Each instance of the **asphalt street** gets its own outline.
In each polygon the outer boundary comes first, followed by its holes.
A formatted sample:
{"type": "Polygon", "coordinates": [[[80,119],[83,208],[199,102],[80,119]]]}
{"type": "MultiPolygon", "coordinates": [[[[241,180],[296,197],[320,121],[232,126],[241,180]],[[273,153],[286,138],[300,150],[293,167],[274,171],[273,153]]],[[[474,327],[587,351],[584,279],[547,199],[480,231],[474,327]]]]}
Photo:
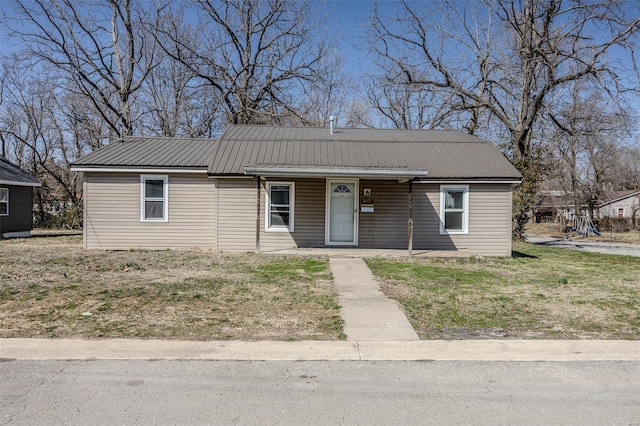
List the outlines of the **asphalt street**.
{"type": "Polygon", "coordinates": [[[381,362],[193,361],[6,361],[0,363],[0,424],[21,424],[109,425],[118,424],[258,424],[263,425],[300,424],[519,424],[615,424],[636,425],[640,423],[640,362],[411,362],[389,361],[381,362]]]}

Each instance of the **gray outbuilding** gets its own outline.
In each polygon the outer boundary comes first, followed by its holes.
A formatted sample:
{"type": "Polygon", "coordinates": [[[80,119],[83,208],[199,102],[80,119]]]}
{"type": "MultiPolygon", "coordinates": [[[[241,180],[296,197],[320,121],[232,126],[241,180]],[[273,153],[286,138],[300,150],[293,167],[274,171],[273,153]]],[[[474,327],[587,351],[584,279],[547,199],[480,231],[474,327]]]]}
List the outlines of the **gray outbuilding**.
{"type": "Polygon", "coordinates": [[[2,156],[0,156],[0,239],[4,238],[19,237],[26,237],[30,236],[33,225],[33,188],[41,186],[38,181],[16,165],[10,162],[2,156]]]}

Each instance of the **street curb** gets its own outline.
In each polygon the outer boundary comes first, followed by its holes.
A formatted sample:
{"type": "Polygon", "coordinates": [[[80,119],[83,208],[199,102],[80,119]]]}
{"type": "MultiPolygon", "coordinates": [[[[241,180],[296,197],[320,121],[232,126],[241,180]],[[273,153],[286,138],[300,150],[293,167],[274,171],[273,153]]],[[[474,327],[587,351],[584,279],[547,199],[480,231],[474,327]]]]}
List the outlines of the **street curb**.
{"type": "Polygon", "coordinates": [[[9,338],[0,340],[0,360],[9,360],[233,360],[256,361],[517,361],[640,361],[640,341],[597,340],[458,340],[388,341],[299,341],[291,342],[269,341],[207,341],[143,340],[115,339],[94,340],[72,339],[39,339],[9,338]]]}

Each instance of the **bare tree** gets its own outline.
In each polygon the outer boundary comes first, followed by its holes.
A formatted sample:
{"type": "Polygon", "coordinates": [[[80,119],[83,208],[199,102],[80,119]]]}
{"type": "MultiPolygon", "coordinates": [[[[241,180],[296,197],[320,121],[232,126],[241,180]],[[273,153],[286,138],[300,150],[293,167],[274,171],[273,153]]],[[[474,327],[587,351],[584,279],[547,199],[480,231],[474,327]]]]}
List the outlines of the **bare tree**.
{"type": "MultiPolygon", "coordinates": [[[[193,25],[177,25],[178,19],[165,19],[160,30],[161,43],[167,54],[187,67],[190,71],[213,89],[226,109],[229,122],[237,124],[260,123],[274,123],[293,116],[305,122],[306,118],[299,113],[300,101],[307,85],[318,82],[324,74],[322,59],[330,52],[332,38],[323,33],[323,18],[314,12],[310,2],[287,0],[195,0],[193,4],[200,14],[200,21],[193,25]]],[[[179,14],[179,10],[171,13],[179,14]]]]}
{"type": "Polygon", "coordinates": [[[447,94],[453,102],[451,109],[466,112],[467,129],[475,129],[482,117],[505,128],[510,135],[505,151],[525,177],[514,196],[514,220],[516,237],[522,238],[544,164],[544,155],[539,149],[542,143],[535,134],[548,105],[556,102],[563,89],[573,82],[589,78],[598,83],[601,90],[607,94],[621,93],[630,88],[637,90],[637,81],[630,87],[624,85],[623,70],[613,61],[608,60],[607,55],[615,46],[630,51],[637,46],[640,27],[640,3],[624,4],[615,0],[567,1],[557,0],[501,0],[461,4],[444,0],[441,9],[433,10],[402,0],[396,16],[388,17],[389,10],[380,11],[381,5],[376,2],[371,25],[371,46],[385,70],[394,69],[395,83],[410,86],[421,85],[430,91],[447,94]]]}
{"type": "Polygon", "coordinates": [[[136,118],[132,116],[132,105],[133,99],[154,66],[155,37],[142,37],[142,22],[154,18],[154,13],[143,12],[132,5],[132,0],[103,0],[99,2],[70,0],[16,0],[16,11],[20,21],[26,21],[27,25],[15,25],[14,33],[22,40],[25,54],[54,67],[68,79],[74,81],[74,89],[89,100],[113,133],[120,136],[133,134],[136,118]]]}
{"type": "MultiPolygon", "coordinates": [[[[85,113],[87,104],[78,104],[72,95],[65,96],[53,72],[33,75],[24,72],[24,68],[17,59],[12,61],[5,59],[2,64],[5,72],[3,108],[0,112],[0,135],[8,157],[27,170],[42,182],[42,187],[35,190],[36,208],[38,220],[37,224],[41,226],[51,225],[50,218],[55,211],[73,207],[79,208],[81,199],[81,182],[76,174],[69,171],[70,162],[79,156],[94,149],[89,143],[95,140],[94,134],[96,122],[86,117],[85,113]],[[81,114],[72,114],[74,110],[81,114]]],[[[76,210],[75,224],[79,227],[81,214],[76,210]]]]}
{"type": "Polygon", "coordinates": [[[440,93],[432,90],[427,86],[417,83],[408,84],[402,83],[396,83],[396,77],[386,75],[368,75],[363,84],[363,90],[366,103],[384,119],[384,125],[402,129],[451,128],[459,121],[460,110],[455,106],[456,102],[451,99],[451,95],[447,93],[440,93]]]}
{"type": "Polygon", "coordinates": [[[565,99],[557,111],[548,111],[549,122],[555,126],[550,145],[560,154],[561,160],[557,172],[561,180],[568,181],[564,188],[573,195],[576,208],[582,205],[589,206],[591,213],[607,187],[617,187],[616,180],[618,173],[622,143],[630,137],[632,124],[630,116],[616,104],[608,100],[588,82],[577,82],[571,86],[571,95],[565,99]]]}
{"type": "Polygon", "coordinates": [[[370,110],[366,104],[360,100],[352,99],[349,103],[347,108],[346,115],[346,120],[345,126],[349,128],[370,128],[375,127],[373,120],[370,115],[370,110]]]}
{"type": "Polygon", "coordinates": [[[299,108],[300,122],[311,125],[320,126],[327,126],[329,122],[329,117],[333,116],[341,118],[346,108],[347,98],[348,94],[353,91],[353,84],[350,77],[343,72],[343,61],[337,54],[331,54],[326,57],[322,58],[320,62],[319,70],[322,70],[322,74],[308,84],[305,88],[299,108]]]}
{"type": "Polygon", "coordinates": [[[619,147],[617,165],[615,179],[613,183],[613,186],[622,190],[629,189],[635,189],[640,188],[640,139],[638,139],[638,134],[630,138],[630,143],[619,147]]]}
{"type": "Polygon", "coordinates": [[[210,137],[220,133],[225,121],[224,111],[220,106],[220,100],[210,86],[200,84],[196,77],[187,67],[165,55],[149,74],[142,87],[140,95],[137,99],[136,106],[141,110],[138,125],[144,134],[171,137],[179,136],[194,137],[210,137]]]}

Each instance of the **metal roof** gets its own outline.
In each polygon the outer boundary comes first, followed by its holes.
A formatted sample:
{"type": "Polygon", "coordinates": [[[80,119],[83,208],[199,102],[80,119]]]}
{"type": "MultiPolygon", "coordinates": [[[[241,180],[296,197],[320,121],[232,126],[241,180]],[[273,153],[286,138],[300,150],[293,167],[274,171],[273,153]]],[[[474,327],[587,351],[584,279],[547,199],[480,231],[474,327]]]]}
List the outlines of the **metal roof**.
{"type": "Polygon", "coordinates": [[[640,189],[633,189],[631,190],[617,191],[609,194],[600,201],[600,206],[604,206],[636,195],[640,195],[640,189]]]}
{"type": "Polygon", "coordinates": [[[521,175],[492,143],[462,132],[454,131],[430,130],[339,129],[331,134],[328,128],[230,125],[220,138],[208,173],[215,176],[251,174],[269,175],[312,176],[321,175],[350,176],[409,177],[427,177],[431,179],[478,179],[521,180],[521,175]]]}
{"type": "Polygon", "coordinates": [[[519,180],[521,175],[492,143],[462,132],[439,130],[337,129],[331,134],[328,128],[306,127],[229,125],[219,140],[205,139],[130,137],[114,142],[72,163],[72,170],[138,168],[142,169],[161,168],[204,169],[212,176],[256,175],[265,176],[325,176],[399,178],[519,180]]]}
{"type": "Polygon", "coordinates": [[[2,156],[0,156],[0,184],[4,185],[25,186],[30,186],[37,187],[41,186],[40,182],[26,172],[7,160],[2,156]]]}
{"type": "Polygon", "coordinates": [[[168,168],[205,168],[209,166],[215,146],[216,140],[208,139],[173,138],[164,137],[127,137],[122,141],[115,141],[77,160],[72,164],[72,168],[105,167],[124,168],[128,167],[153,168],[161,167],[168,168]]]}

